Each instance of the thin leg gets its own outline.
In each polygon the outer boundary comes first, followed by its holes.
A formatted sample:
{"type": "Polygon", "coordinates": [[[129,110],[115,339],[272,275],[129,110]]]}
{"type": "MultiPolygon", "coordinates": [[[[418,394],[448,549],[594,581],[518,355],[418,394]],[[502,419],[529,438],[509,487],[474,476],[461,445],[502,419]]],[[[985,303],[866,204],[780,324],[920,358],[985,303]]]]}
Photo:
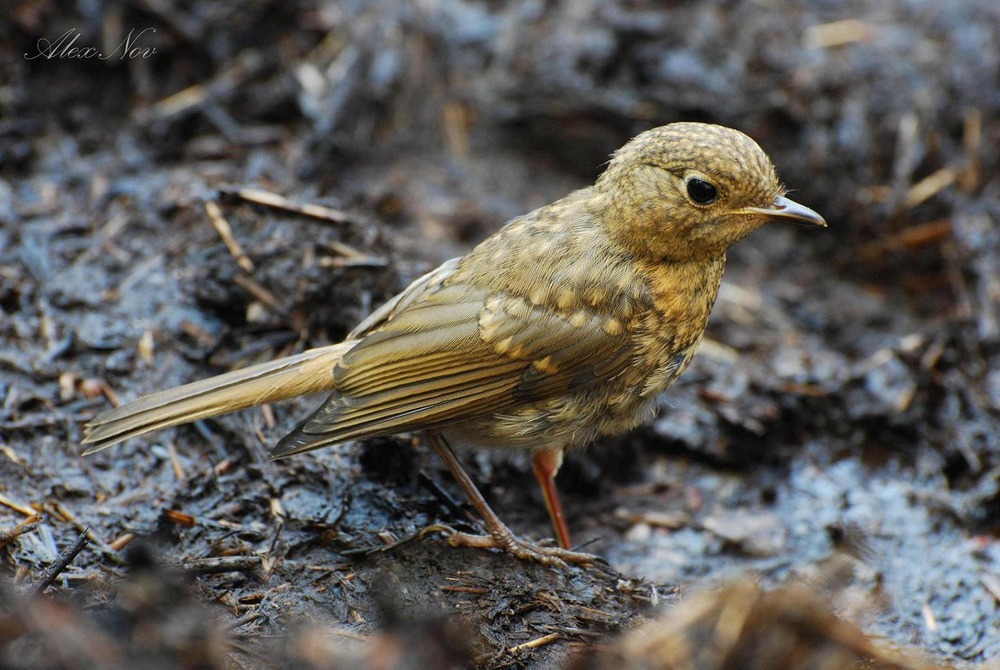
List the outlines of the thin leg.
{"type": "Polygon", "coordinates": [[[467,473],[451,448],[440,434],[428,433],[428,439],[431,446],[444,462],[446,466],[483,520],[489,537],[476,536],[449,530],[449,544],[456,546],[468,546],[484,548],[498,548],[524,560],[530,560],[549,565],[564,566],[568,563],[587,564],[595,562],[595,557],[585,553],[569,551],[565,549],[539,546],[517,538],[492,510],[467,473]]]}
{"type": "Polygon", "coordinates": [[[555,451],[540,451],[532,454],[532,465],[534,473],[540,485],[559,545],[564,549],[568,549],[572,546],[568,527],[564,515],[557,488],[554,481],[563,459],[563,450],[555,451]]]}

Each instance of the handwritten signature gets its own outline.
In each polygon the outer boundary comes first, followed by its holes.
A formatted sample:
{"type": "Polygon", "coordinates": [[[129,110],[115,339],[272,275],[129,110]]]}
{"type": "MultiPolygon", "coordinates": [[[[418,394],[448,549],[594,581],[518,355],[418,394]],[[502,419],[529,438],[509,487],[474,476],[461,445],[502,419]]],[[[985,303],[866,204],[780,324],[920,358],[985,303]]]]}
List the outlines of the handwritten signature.
{"type": "Polygon", "coordinates": [[[81,46],[74,46],[81,35],[75,28],[71,28],[54,40],[42,38],[36,43],[37,53],[33,54],[26,52],[23,58],[30,60],[41,58],[48,60],[57,59],[86,59],[97,58],[101,60],[107,60],[117,57],[118,61],[127,58],[148,58],[157,53],[157,49],[153,47],[142,47],[137,45],[139,38],[148,32],[156,32],[156,28],[146,28],[136,33],[135,29],[130,30],[127,36],[111,52],[103,53],[97,47],[81,46]]]}

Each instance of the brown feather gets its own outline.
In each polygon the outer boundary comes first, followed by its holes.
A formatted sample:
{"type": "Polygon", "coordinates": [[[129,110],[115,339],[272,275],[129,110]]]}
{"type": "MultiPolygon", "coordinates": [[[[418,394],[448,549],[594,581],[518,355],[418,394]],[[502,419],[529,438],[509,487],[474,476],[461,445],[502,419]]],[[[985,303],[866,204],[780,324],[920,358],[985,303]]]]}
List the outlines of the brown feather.
{"type": "Polygon", "coordinates": [[[90,445],[85,454],[99,451],[125,440],[145,433],[266,403],[333,389],[332,369],[341,356],[355,345],[357,341],[347,341],[339,344],[309,350],[299,354],[263,363],[145,396],[100,415],[86,425],[83,443],[90,445]]]}

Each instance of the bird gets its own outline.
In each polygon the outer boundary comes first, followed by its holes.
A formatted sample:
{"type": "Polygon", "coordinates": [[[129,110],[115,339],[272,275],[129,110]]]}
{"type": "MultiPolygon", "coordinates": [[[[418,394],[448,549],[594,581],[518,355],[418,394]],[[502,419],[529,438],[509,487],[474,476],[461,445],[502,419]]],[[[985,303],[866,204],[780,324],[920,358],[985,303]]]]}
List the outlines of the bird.
{"type": "Polygon", "coordinates": [[[676,122],[643,131],[615,152],[594,184],[512,220],[460,258],[451,259],[415,281],[363,320],[341,343],[320,347],[145,396],[95,416],[83,429],[88,454],[151,431],[310,393],[329,392],[327,400],[270,449],[270,457],[281,458],[338,443],[401,433],[422,432],[482,518],[487,535],[476,535],[441,526],[450,545],[494,548],[547,565],[589,564],[596,557],[574,549],[555,481],[564,453],[634,429],[654,415],[657,397],[686,370],[701,341],[721,284],[728,248],[771,220],[826,227],[822,215],[788,198],[771,159],[755,141],[739,130],[707,123],[676,122]],[[519,538],[498,518],[462,465],[452,446],[528,451],[559,546],[519,538]]]}

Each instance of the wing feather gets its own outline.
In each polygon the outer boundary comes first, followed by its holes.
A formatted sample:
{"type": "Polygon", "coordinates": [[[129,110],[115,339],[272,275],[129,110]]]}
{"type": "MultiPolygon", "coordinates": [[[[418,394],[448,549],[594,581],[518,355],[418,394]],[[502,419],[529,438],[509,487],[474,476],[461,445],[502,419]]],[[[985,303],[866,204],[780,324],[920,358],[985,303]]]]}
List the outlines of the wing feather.
{"type": "Polygon", "coordinates": [[[342,357],[333,371],[335,392],[327,402],[276,445],[271,455],[279,457],[355,438],[431,428],[503,411],[614,378],[632,361],[632,353],[622,333],[600,327],[608,317],[592,310],[560,315],[514,296],[499,296],[468,285],[424,278],[425,289],[397,303],[398,310],[386,310],[357,345],[342,357]]]}

